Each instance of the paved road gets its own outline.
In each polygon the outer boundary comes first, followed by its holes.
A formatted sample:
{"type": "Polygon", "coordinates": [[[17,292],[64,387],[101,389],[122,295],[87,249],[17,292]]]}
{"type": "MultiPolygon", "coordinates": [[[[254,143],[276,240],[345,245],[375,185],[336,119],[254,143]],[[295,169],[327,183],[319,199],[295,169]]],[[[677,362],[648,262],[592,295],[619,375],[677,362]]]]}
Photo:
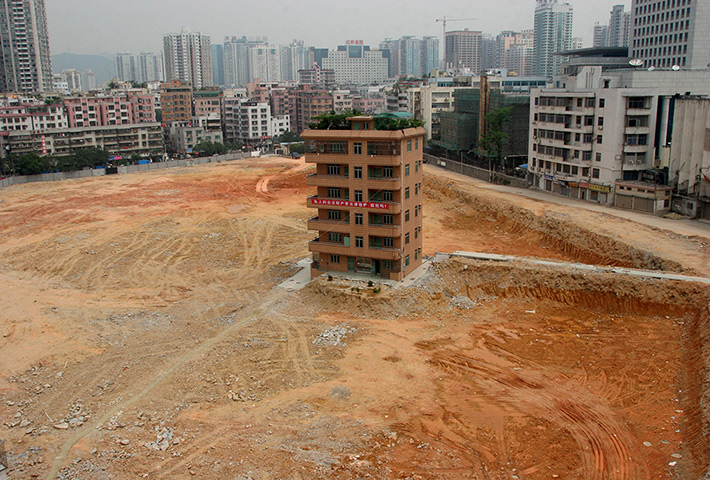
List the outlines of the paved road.
{"type": "Polygon", "coordinates": [[[692,236],[710,237],[710,222],[685,219],[672,219],[610,207],[581,200],[576,200],[545,192],[535,189],[524,189],[500,185],[495,185],[463,175],[445,170],[425,163],[425,172],[436,176],[449,178],[459,183],[473,185],[477,187],[521,196],[536,200],[602,213],[626,219],[653,227],[671,231],[681,235],[692,236]]]}

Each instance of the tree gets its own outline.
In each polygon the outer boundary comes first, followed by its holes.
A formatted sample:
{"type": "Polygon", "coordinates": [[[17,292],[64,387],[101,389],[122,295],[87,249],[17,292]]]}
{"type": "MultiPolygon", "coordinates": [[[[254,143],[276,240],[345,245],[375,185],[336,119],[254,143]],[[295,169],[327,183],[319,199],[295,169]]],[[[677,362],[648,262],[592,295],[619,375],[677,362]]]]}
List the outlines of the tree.
{"type": "Polygon", "coordinates": [[[40,156],[35,153],[27,153],[20,157],[16,165],[17,171],[22,175],[36,175],[47,171],[48,166],[44,160],[40,156]]]}
{"type": "Polygon", "coordinates": [[[363,115],[360,111],[354,109],[350,110],[346,110],[340,113],[333,111],[329,113],[313,117],[317,122],[313,122],[309,124],[309,128],[319,130],[348,130],[350,127],[346,118],[363,115]]]}
{"type": "Polygon", "coordinates": [[[304,140],[295,132],[287,131],[282,134],[276,137],[275,141],[279,143],[284,143],[301,142],[304,140]]]}
{"type": "Polygon", "coordinates": [[[227,148],[224,144],[207,141],[198,144],[193,147],[193,151],[198,152],[203,155],[208,156],[219,154],[223,154],[227,152],[227,148]]]}
{"type": "Polygon", "coordinates": [[[498,165],[502,165],[502,157],[503,147],[510,136],[503,131],[503,125],[509,121],[514,107],[510,106],[492,111],[485,116],[484,120],[488,128],[486,133],[479,138],[479,146],[487,151],[488,155],[495,158],[498,165]]]}
{"type": "Polygon", "coordinates": [[[289,149],[291,153],[297,153],[304,154],[306,149],[305,148],[305,144],[303,143],[296,143],[298,144],[293,144],[289,146],[289,149]]]}
{"type": "Polygon", "coordinates": [[[78,151],[73,155],[76,163],[76,168],[80,169],[86,167],[93,168],[100,165],[106,165],[110,156],[109,151],[94,147],[83,149],[78,151]]]}
{"type": "Polygon", "coordinates": [[[155,112],[156,122],[162,122],[162,110],[160,109],[155,109],[155,112]]]}

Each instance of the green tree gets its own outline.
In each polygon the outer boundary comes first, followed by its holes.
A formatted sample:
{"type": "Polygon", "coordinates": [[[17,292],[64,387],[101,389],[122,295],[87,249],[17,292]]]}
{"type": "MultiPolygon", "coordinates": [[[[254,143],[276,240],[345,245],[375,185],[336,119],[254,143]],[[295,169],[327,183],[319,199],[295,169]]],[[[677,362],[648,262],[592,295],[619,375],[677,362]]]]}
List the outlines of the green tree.
{"type": "Polygon", "coordinates": [[[219,154],[223,154],[227,152],[227,147],[223,144],[214,142],[206,141],[198,144],[193,147],[193,151],[198,152],[203,155],[208,156],[219,154]]]}
{"type": "Polygon", "coordinates": [[[100,165],[106,165],[110,156],[108,151],[94,147],[83,149],[78,151],[73,155],[76,163],[76,168],[79,169],[86,167],[93,168],[100,165]]]}
{"type": "Polygon", "coordinates": [[[514,108],[510,106],[495,110],[487,114],[484,118],[487,128],[487,132],[479,138],[479,146],[487,151],[488,155],[496,159],[496,163],[502,166],[502,157],[503,147],[510,136],[503,131],[504,124],[508,122],[514,108]]]}
{"type": "Polygon", "coordinates": [[[155,114],[156,122],[162,122],[162,110],[160,109],[155,109],[155,114]]]}
{"type": "Polygon", "coordinates": [[[48,166],[44,160],[40,156],[35,153],[27,153],[20,157],[16,165],[17,172],[22,175],[35,175],[47,171],[48,166]]]}
{"type": "Polygon", "coordinates": [[[340,113],[333,111],[329,113],[313,117],[316,122],[309,123],[309,128],[319,130],[346,130],[350,128],[348,123],[347,118],[362,115],[360,111],[354,109],[350,110],[346,110],[340,113]]]}
{"type": "Polygon", "coordinates": [[[305,148],[305,144],[303,143],[299,143],[297,144],[293,144],[289,146],[289,149],[291,153],[297,153],[304,154],[306,149],[305,148]]]}
{"type": "Polygon", "coordinates": [[[142,159],[141,155],[134,153],[130,156],[130,160],[131,164],[137,164],[138,162],[138,161],[142,160],[142,159]]]}
{"type": "Polygon", "coordinates": [[[295,132],[287,131],[282,134],[276,137],[275,141],[279,143],[284,143],[301,142],[304,140],[295,132]]]}

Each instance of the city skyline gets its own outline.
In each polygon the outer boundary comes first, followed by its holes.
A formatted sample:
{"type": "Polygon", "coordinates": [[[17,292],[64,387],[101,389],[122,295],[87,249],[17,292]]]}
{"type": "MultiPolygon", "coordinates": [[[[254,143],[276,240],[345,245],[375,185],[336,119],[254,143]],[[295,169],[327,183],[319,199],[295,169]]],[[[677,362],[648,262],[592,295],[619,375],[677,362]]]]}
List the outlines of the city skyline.
{"type": "MultiPolygon", "coordinates": [[[[459,1],[445,0],[434,6],[419,0],[384,3],[366,0],[355,5],[345,4],[334,10],[332,4],[319,0],[295,8],[290,4],[275,0],[264,0],[247,18],[242,7],[226,0],[212,0],[208,7],[194,2],[170,1],[170,16],[165,16],[167,2],[163,0],[148,3],[129,0],[122,3],[121,10],[106,0],[95,0],[89,3],[79,0],[65,0],[47,4],[48,27],[52,53],[109,54],[161,50],[163,34],[180,31],[184,27],[210,35],[213,44],[222,43],[225,36],[266,36],[272,44],[289,44],[294,38],[304,40],[306,45],[333,48],[349,39],[363,40],[375,49],[384,38],[398,38],[405,35],[434,36],[442,40],[442,24],[435,20],[445,15],[449,18],[478,18],[478,20],[447,23],[447,31],[470,28],[494,35],[503,30],[520,30],[533,28],[535,0],[502,0],[493,4],[467,8],[459,1]],[[111,27],[109,20],[114,25],[133,25],[132,29],[111,27]],[[294,23],[294,17],[306,20],[294,23]]],[[[584,44],[591,46],[594,23],[607,21],[612,7],[620,3],[630,10],[630,0],[595,2],[595,6],[580,0],[569,0],[575,10],[573,36],[584,38],[584,44]]]]}

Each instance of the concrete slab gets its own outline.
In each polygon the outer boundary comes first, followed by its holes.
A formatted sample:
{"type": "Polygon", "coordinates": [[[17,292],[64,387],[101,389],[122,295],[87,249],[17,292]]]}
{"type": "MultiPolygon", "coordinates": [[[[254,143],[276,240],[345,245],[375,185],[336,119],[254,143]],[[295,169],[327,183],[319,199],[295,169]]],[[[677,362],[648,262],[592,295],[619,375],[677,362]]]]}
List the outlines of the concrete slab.
{"type": "Polygon", "coordinates": [[[311,281],[310,274],[310,267],[312,262],[312,258],[308,257],[297,262],[296,265],[302,269],[294,275],[277,286],[277,288],[281,288],[288,291],[294,291],[299,290],[306,286],[311,281]]]}

